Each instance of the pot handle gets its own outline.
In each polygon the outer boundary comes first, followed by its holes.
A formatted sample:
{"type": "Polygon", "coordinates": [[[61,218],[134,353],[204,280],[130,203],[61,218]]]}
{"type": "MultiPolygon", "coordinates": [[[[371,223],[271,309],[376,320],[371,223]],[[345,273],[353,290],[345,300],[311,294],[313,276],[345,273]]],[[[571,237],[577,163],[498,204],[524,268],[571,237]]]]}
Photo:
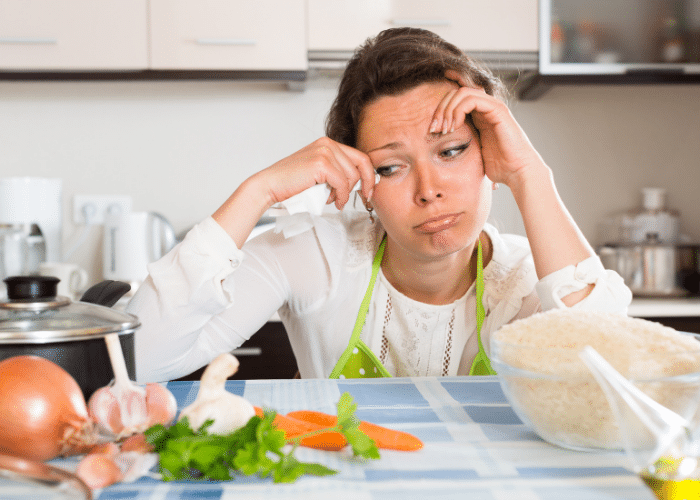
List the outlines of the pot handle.
{"type": "Polygon", "coordinates": [[[131,285],[125,282],[110,280],[105,280],[89,288],[80,299],[80,301],[110,307],[116,304],[121,297],[131,290],[131,285]]]}

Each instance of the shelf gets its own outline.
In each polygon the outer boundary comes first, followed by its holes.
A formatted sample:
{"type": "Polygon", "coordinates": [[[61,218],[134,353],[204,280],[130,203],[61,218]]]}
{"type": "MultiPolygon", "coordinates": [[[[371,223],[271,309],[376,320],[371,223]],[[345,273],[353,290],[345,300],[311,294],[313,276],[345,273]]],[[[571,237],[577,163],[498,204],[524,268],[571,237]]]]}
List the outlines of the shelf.
{"type": "Polygon", "coordinates": [[[578,74],[544,75],[537,72],[528,72],[521,75],[514,90],[519,99],[525,101],[538,99],[554,86],[567,85],[586,85],[590,84],[603,85],[618,85],[679,84],[683,85],[700,84],[700,73],[686,73],[681,70],[677,71],[669,70],[658,71],[654,70],[636,70],[621,74],[578,74]]]}

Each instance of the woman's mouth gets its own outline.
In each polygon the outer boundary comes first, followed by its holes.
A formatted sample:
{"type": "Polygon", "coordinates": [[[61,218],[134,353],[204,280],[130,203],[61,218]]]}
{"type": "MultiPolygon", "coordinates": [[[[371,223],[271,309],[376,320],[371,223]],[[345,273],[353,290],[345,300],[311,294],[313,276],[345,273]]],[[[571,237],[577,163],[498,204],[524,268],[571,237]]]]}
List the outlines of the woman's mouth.
{"type": "Polygon", "coordinates": [[[461,215],[462,214],[448,214],[432,218],[429,219],[414,227],[418,232],[429,234],[441,231],[451,228],[457,223],[461,215]]]}

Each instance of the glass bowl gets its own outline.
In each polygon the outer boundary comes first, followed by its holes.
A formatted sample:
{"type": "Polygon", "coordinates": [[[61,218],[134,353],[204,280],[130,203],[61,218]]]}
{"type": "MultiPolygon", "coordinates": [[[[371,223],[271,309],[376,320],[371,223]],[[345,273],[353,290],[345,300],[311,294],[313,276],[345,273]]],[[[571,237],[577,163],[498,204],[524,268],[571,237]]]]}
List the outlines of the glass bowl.
{"type": "MultiPolygon", "coordinates": [[[[510,344],[494,337],[491,341],[491,361],[506,397],[520,419],[543,439],[560,447],[583,451],[624,450],[620,425],[610,407],[603,391],[578,355],[585,344],[577,341],[569,347],[538,347],[510,344]]],[[[651,398],[696,424],[699,418],[696,414],[700,401],[700,335],[684,334],[693,336],[698,343],[697,350],[678,352],[655,352],[653,348],[637,351],[633,349],[620,353],[616,361],[600,346],[594,346],[604,358],[651,398]],[[632,373],[644,373],[644,376],[630,377],[620,368],[621,364],[632,373]]],[[[654,438],[632,413],[623,416],[628,435],[634,436],[633,447],[641,449],[653,447],[654,438]]]]}

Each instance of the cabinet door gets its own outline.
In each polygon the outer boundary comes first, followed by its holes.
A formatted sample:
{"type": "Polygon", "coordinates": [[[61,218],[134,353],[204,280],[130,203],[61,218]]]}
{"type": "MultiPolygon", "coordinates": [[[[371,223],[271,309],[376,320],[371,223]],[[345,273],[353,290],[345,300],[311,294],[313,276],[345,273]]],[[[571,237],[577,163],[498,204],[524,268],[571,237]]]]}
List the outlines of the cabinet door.
{"type": "Polygon", "coordinates": [[[148,63],[147,38],[147,0],[72,0],[68,1],[48,0],[0,0],[0,69],[7,71],[124,70],[145,69],[148,63]]]}
{"type": "Polygon", "coordinates": [[[308,0],[309,50],[352,50],[367,38],[375,35],[384,29],[400,26],[410,26],[424,28],[434,32],[465,51],[536,51],[538,46],[537,28],[538,23],[537,0],[433,0],[429,2],[422,0],[396,0],[379,2],[375,0],[308,0]]]}
{"type": "Polygon", "coordinates": [[[156,69],[240,70],[303,70],[307,69],[306,30],[304,0],[150,0],[151,16],[151,68],[156,69]]]}

